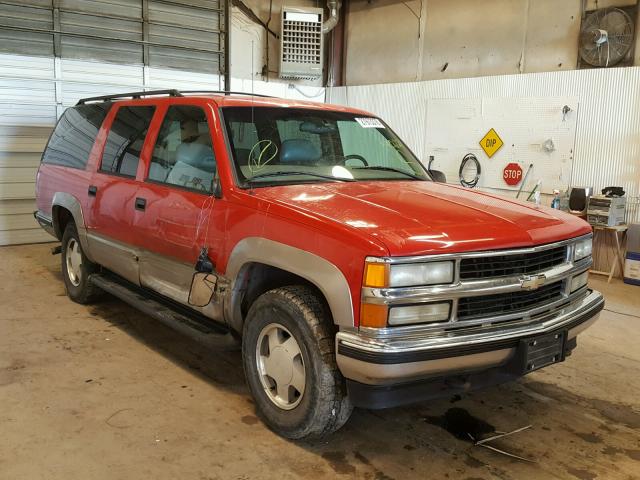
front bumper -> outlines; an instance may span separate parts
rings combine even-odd
[[[337,363],[342,373],[352,385],[389,386],[492,370],[513,363],[522,340],[554,332],[564,332],[566,354],[576,345],[575,337],[583,330],[595,322],[604,306],[604,300],[600,292],[588,290],[582,298],[567,305],[540,319],[519,325],[498,324],[489,328],[465,329],[426,336],[376,338],[354,330],[342,330],[336,336]],[[508,369],[513,374],[513,367]]]

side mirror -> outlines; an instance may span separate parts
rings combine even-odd
[[[212,274],[204,272],[196,272],[193,277],[191,288],[189,293],[188,302],[191,305],[199,307],[203,307],[209,304],[213,296],[218,278]]]
[[[429,170],[429,172],[432,178],[435,182],[442,183],[446,183],[447,181],[446,176],[443,172],[436,170]]]

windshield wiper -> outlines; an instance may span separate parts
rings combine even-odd
[[[276,171],[278,172],[273,172],[258,174],[248,178],[246,180],[247,183],[254,183],[255,179],[281,176],[296,175],[306,175],[333,181],[351,182],[356,181],[355,179],[345,178],[315,173],[298,171]]]
[[[386,171],[398,173],[403,174],[411,178],[418,180],[424,180],[424,179],[414,174],[398,169],[390,167],[380,166],[366,166],[362,167],[352,167],[350,168],[361,170],[359,169],[366,170],[373,170]]]

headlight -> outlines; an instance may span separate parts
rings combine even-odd
[[[571,280],[571,285],[570,292],[572,293],[587,285],[588,281],[588,271],[586,271],[581,274],[574,276]]]
[[[575,243],[574,248],[574,261],[578,261],[591,255],[592,253],[592,237],[590,237],[579,241]]]
[[[390,268],[389,283],[390,287],[420,286],[452,283],[454,276],[454,261],[446,261],[444,262],[436,262],[416,264],[392,264]]]
[[[449,318],[451,306],[450,302],[441,302],[439,303],[432,303],[419,305],[405,306],[397,306],[390,309],[388,318],[388,322],[390,326],[406,325],[411,324],[447,321]]]

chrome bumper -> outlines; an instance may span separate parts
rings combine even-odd
[[[566,331],[568,340],[573,339],[596,320],[604,305],[603,295],[596,291],[589,291],[581,298],[545,317],[519,325],[498,324],[486,329],[480,328],[435,332],[421,336],[375,336],[370,329],[363,333],[355,329],[340,331],[336,337],[337,363],[342,373],[347,379],[370,385],[390,385],[417,380],[483,370],[503,365],[513,357],[521,340],[556,331]]]

